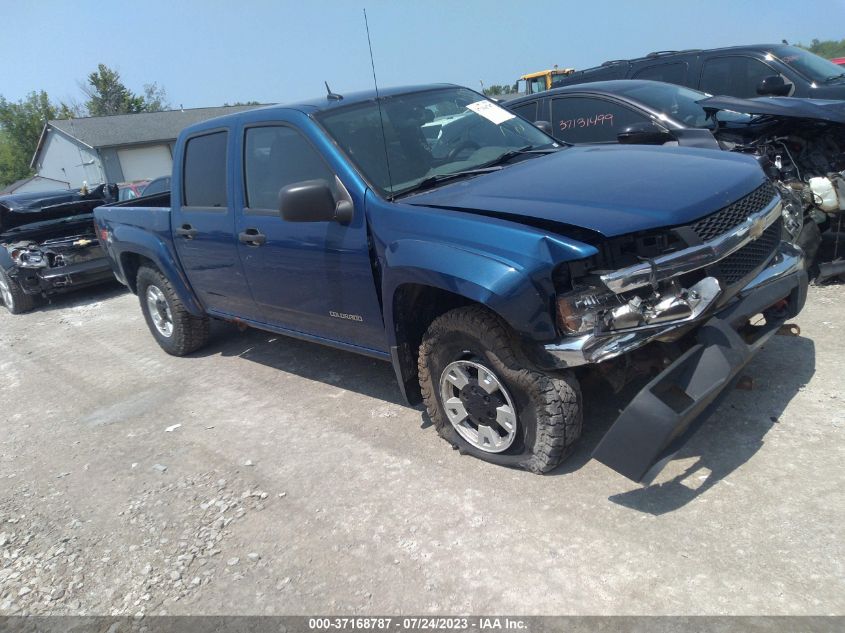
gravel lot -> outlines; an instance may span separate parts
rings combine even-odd
[[[808,306],[798,319],[802,337],[776,337],[747,369],[755,388],[734,393],[651,486],[642,488],[587,458],[625,400],[590,388],[587,432],[576,455],[561,468],[545,478],[495,467],[451,451],[418,410],[402,406],[389,364],[256,331],[217,325],[211,346],[190,358],[172,358],[161,352],[146,329],[135,297],[114,286],[64,297],[31,314],[14,317],[0,310],[0,417],[0,614],[324,614],[328,613],[669,614],[845,614],[845,453],[843,449],[845,352],[845,286],[812,288]]]

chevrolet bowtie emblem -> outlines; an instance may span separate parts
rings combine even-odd
[[[752,240],[755,240],[761,236],[765,230],[765,218],[759,218],[750,226],[749,230],[749,234]]]

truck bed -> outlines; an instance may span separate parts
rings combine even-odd
[[[128,200],[111,204],[106,206],[113,207],[170,207],[171,195],[169,191],[147,196],[142,196]]]

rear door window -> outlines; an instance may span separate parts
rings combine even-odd
[[[761,81],[766,77],[779,74],[775,69],[763,62],[751,57],[741,56],[724,56],[707,59],[704,64],[701,72],[699,90],[715,95],[727,95],[742,98],[758,97],[757,88]]]
[[[183,175],[184,205],[190,207],[217,208],[227,208],[227,181],[226,174],[228,133],[223,131],[190,138],[186,144]]]
[[[558,139],[571,143],[617,142],[617,134],[630,125],[651,120],[647,115],[612,101],[590,97],[561,97],[553,100],[551,109],[553,134]]]
[[[675,62],[673,63],[659,64],[644,68],[636,72],[633,76],[634,79],[639,79],[659,81],[675,84],[683,85],[687,70],[687,64],[682,62]]]

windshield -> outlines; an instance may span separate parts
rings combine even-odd
[[[640,83],[631,81],[631,86],[619,89],[620,93],[672,118],[688,127],[707,128],[713,128],[713,119],[708,120],[706,111],[698,102],[711,96],[706,93],[676,85],[657,82]],[[724,110],[719,112],[718,116],[721,121],[746,122],[752,120],[749,115]]]
[[[786,64],[814,81],[822,82],[837,77],[842,76],[845,70],[841,67],[804,49],[792,46],[780,46],[773,49],[772,54]]]
[[[318,116],[327,131],[356,165],[366,179],[384,195],[390,197],[412,189],[428,178],[480,168],[495,161],[508,152],[557,147],[554,139],[479,94],[464,88],[447,88],[382,98],[381,120],[377,104],[373,101],[328,111]],[[389,159],[385,161],[385,145]]]

